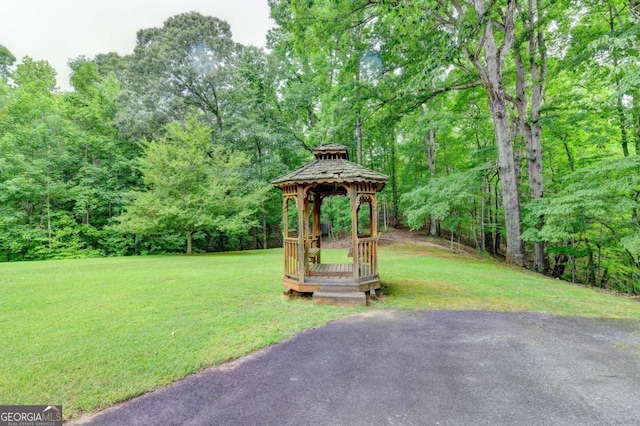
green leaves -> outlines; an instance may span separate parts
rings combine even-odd
[[[9,72],[9,68],[13,65],[16,60],[15,56],[4,46],[0,43],[0,82],[6,79]]]
[[[243,170],[248,164],[246,157],[223,146],[210,144],[211,129],[192,117],[184,125],[174,121],[165,127],[166,135],[157,141],[149,141],[144,144],[143,155],[140,161],[140,168],[147,190],[129,194],[133,202],[119,219],[122,231],[138,234],[157,234],[163,232],[177,232],[185,234],[190,238],[197,231],[207,231],[235,232],[244,228],[246,233],[252,225],[253,214],[264,198],[265,192],[263,188],[252,185],[243,174]]]
[[[593,165],[582,168],[564,178],[562,187],[557,193],[548,195],[543,199],[535,200],[528,205],[524,219],[528,229],[523,234],[522,238],[526,241],[544,241],[555,244],[553,251],[561,250],[584,262],[589,262],[587,266],[591,271],[589,281],[594,284],[601,280],[626,291],[636,285],[640,263],[640,223],[638,216],[640,209],[640,156],[600,161]],[[544,224],[539,231],[533,226],[539,216],[544,218]]]
[[[449,175],[430,179],[426,185],[422,185],[403,195],[402,202],[407,219],[407,223],[411,229],[421,229],[431,216],[443,222],[443,226],[453,232],[458,230],[460,226],[468,224],[475,207],[476,200],[480,193],[482,184],[481,171],[472,169],[464,172],[453,173]]]
[[[549,194],[545,198],[531,202],[528,208],[530,214],[527,219],[542,215],[545,219],[545,226],[538,232],[531,228],[523,234],[523,239],[531,241],[538,239],[551,242],[559,242],[567,239],[574,234],[589,231],[592,227],[602,225],[619,238],[627,232],[635,233],[640,229],[640,225],[633,216],[640,207],[638,196],[640,192],[640,156],[602,161],[594,165],[583,168],[566,176],[562,189],[555,194]]]
[[[161,133],[162,126],[174,120],[183,120],[196,110],[207,122],[220,131],[224,128],[225,115],[235,58],[239,46],[232,40],[229,24],[214,17],[207,17],[195,12],[189,12],[169,18],[162,27],[140,30],[133,56],[129,58],[129,62],[124,79],[127,97],[123,99],[124,110],[120,112],[120,120],[132,136],[152,138]]]

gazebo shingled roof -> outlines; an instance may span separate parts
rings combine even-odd
[[[274,186],[280,187],[292,183],[335,183],[372,182],[377,183],[378,191],[382,190],[389,177],[383,174],[354,163],[348,160],[347,148],[341,145],[333,144],[326,144],[312,150],[317,159],[271,181]]]

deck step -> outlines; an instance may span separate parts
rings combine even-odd
[[[352,305],[366,305],[366,301],[367,301],[365,293],[361,292],[334,292],[318,291],[313,293],[313,300],[314,304],[321,304]]]

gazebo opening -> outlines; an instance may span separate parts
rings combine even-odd
[[[289,237],[297,238],[298,234],[298,210],[296,206],[295,198],[290,197],[285,200],[284,213],[283,211],[284,223],[284,236]]]
[[[288,294],[295,292],[312,293],[315,303],[366,303],[366,295],[380,288],[377,260],[378,234],[377,218],[378,214],[376,195],[384,186],[389,177],[349,161],[346,147],[333,144],[329,144],[313,149],[315,160],[271,182],[283,191],[284,267],[283,283]],[[322,258],[322,204],[325,199],[334,196],[346,196],[349,200],[351,234],[351,245],[348,259],[343,263],[323,263]]]
[[[372,217],[374,213],[373,211],[373,207],[370,200],[365,200],[358,208],[357,222],[358,234],[361,237],[370,237],[372,233],[371,230]]]

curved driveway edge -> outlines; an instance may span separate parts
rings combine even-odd
[[[231,369],[210,369],[182,380],[166,388],[106,410],[80,422],[98,425],[508,425],[572,425],[640,424],[640,321],[560,317],[531,313],[504,313],[469,311],[436,311],[418,312],[374,311],[337,321],[321,328],[307,331],[247,359]]]

